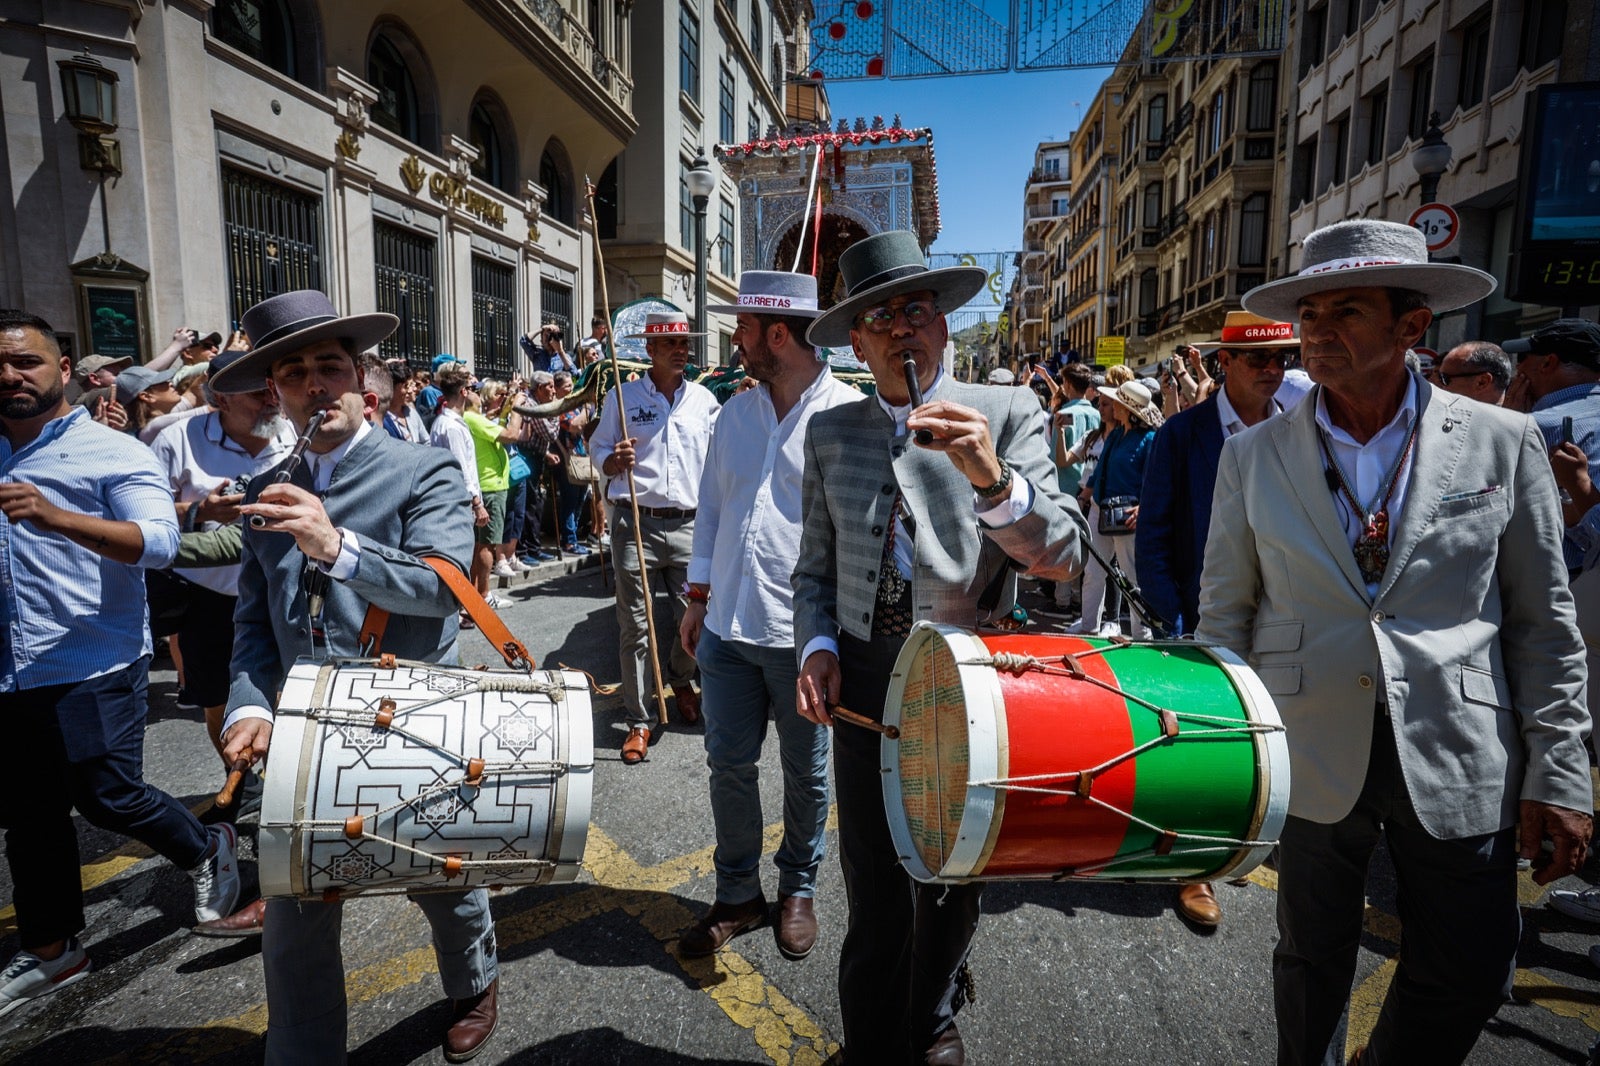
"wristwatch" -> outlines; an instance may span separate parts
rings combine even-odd
[[[701,603],[708,603],[710,596],[710,591],[685,582],[680,589],[681,594],[692,602]]]

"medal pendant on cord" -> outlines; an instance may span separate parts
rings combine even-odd
[[[1363,579],[1367,584],[1381,584],[1390,554],[1388,543],[1389,519],[1386,507],[1370,515],[1354,547],[1354,555]]]

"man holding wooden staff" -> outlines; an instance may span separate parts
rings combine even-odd
[[[799,652],[798,710],[805,718],[829,726],[837,717],[859,720],[835,732],[835,775],[840,849],[850,909],[839,980],[847,1061],[852,1064],[913,1062],[959,1066],[966,1059],[954,1016],[962,1003],[966,956],[977,926],[981,886],[916,885],[898,862],[887,823],[880,777],[879,725],[895,660],[914,620],[927,620],[969,627],[1008,614],[1015,600],[1014,566],[1032,576],[1065,582],[1083,567],[1083,519],[1070,499],[1059,493],[1042,413],[1031,391],[956,383],[941,368],[948,335],[945,312],[965,304],[986,282],[986,271],[971,266],[929,270],[914,233],[893,231],[862,239],[843,253],[838,264],[849,294],[811,325],[806,339],[814,345],[850,344],[873,373],[877,396],[815,414],[805,440],[800,554],[794,573],[794,639]]]
[[[681,719],[690,724],[700,721],[699,696],[692,686],[695,662],[672,636],[682,621],[687,601],[681,591],[687,583],[700,481],[719,405],[709,390],[685,378],[691,338],[705,335],[691,332],[685,314],[676,311],[648,313],[643,333],[631,335],[645,340],[651,364],[648,374],[624,384],[607,395],[590,448],[591,458],[609,479],[608,498],[616,506],[612,548],[616,577],[622,688],[629,729],[621,751],[624,763],[642,763],[649,749],[651,716],[643,700],[651,664],[646,599],[652,593],[646,575],[661,573],[673,593],[674,627],[664,630],[670,650],[665,681],[671,685]],[[636,495],[640,552],[628,495],[630,483]],[[626,436],[617,404],[626,415]]]

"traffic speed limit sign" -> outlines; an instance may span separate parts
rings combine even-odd
[[[1446,204],[1436,202],[1423,205],[1410,216],[1409,223],[1423,234],[1429,252],[1436,254],[1444,250],[1454,243],[1459,236],[1460,220],[1455,210]]]

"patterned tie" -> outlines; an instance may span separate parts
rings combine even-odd
[[[897,493],[890,514],[889,525],[880,566],[872,626],[876,637],[903,637],[909,633],[912,624],[911,583],[900,572],[896,563],[894,550],[898,528],[894,520],[901,502],[901,496]]]

